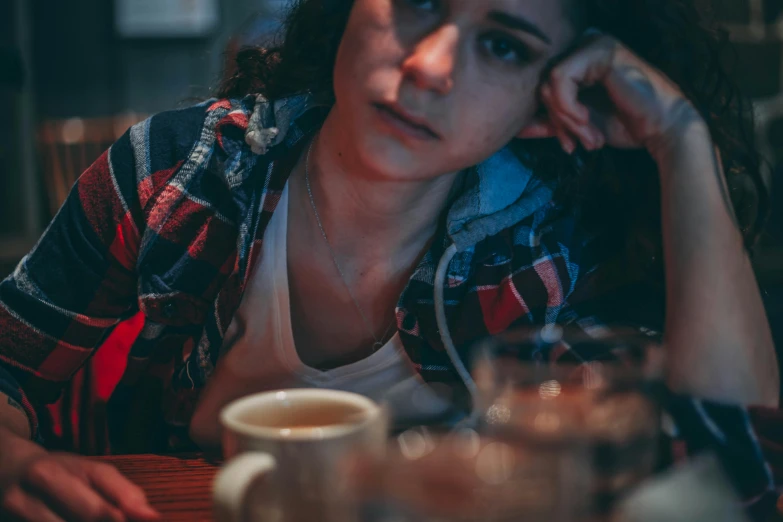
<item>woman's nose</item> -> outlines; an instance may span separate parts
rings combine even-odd
[[[419,42],[403,63],[403,73],[420,89],[431,90],[444,95],[450,92],[453,86],[453,79],[458,56],[459,29],[453,25],[444,25],[429,34]]]

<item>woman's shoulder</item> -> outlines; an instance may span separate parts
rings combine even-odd
[[[192,185],[191,181],[207,175],[220,180],[220,184],[227,187],[238,183],[249,162],[256,163],[258,156],[247,140],[248,129],[252,127],[255,114],[263,110],[257,96],[248,96],[242,99],[212,98],[191,106],[158,113],[133,126],[126,135],[114,145],[115,156],[124,158],[123,163],[128,167],[133,166],[133,174],[143,206],[158,200],[152,196],[170,185],[181,186]]]
[[[292,127],[302,125],[296,121],[308,107],[306,100],[291,98],[269,101],[259,95],[249,95],[239,99],[227,98],[213,98],[189,107],[159,113],[136,125],[112,147],[113,171],[123,187],[128,185],[129,200],[137,199],[145,216],[164,216],[170,214],[170,207],[183,198],[188,198],[199,205],[231,207],[234,192],[252,178],[250,172],[265,172],[264,163],[272,161],[276,154],[267,153],[278,145],[300,136],[302,132],[291,132]],[[231,214],[234,208],[223,208],[224,214]],[[138,198],[130,195],[134,189]]]
[[[131,131],[131,138],[136,148],[142,147],[149,150],[150,154],[159,154],[171,158],[182,159],[201,145],[222,144],[225,132],[232,128],[237,130],[228,138],[235,142],[245,130],[254,106],[246,100],[212,98],[191,106],[157,113],[134,127]]]
[[[236,156],[240,154],[263,156],[273,147],[283,142],[286,135],[299,117],[313,106],[318,105],[318,100],[310,95],[305,94],[270,100],[261,95],[248,95],[242,98],[213,98],[189,107],[162,112],[137,125],[130,135],[135,146],[149,150],[150,155],[161,155],[172,164],[182,160],[191,154],[217,151],[228,156]]]

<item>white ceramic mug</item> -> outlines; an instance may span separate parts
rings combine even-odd
[[[387,419],[384,410],[372,400],[354,393],[317,389],[297,389],[259,393],[232,402],[221,411],[220,419],[223,429],[223,453],[227,461],[215,479],[213,497],[217,522],[238,522],[244,520],[286,522],[305,519],[307,511],[319,510],[319,520],[338,519],[337,513],[331,514],[332,506],[344,499],[347,492],[337,472],[341,459],[361,451],[377,456],[385,450],[387,431]]]

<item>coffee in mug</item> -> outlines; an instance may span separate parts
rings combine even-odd
[[[355,456],[364,452],[369,456],[379,456],[386,446],[387,422],[386,415],[380,406],[364,396],[342,391],[315,389],[297,389],[259,393],[232,402],[221,411],[220,420],[223,427],[223,452],[227,461],[216,478],[213,492],[216,518],[220,522],[236,522],[241,520],[290,522],[307,520],[316,515],[318,520],[344,520],[348,490],[338,471],[341,461],[348,455]]]

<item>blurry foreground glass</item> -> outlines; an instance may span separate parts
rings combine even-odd
[[[353,492],[356,508],[354,521],[359,522],[568,522],[580,520],[585,511],[585,455],[576,448],[554,451],[540,451],[488,437],[480,436],[476,431],[467,429],[448,434],[433,434],[422,427],[404,432],[391,441],[386,456],[378,460],[357,459],[353,464]]]
[[[600,516],[609,513],[617,499],[652,473],[656,464],[661,415],[657,393],[662,364],[661,351],[650,338],[635,331],[603,329],[588,334],[581,330],[551,326],[543,328],[517,330],[485,341],[477,348],[472,373],[479,391],[480,432],[531,452],[569,452],[578,447],[585,448],[587,476],[584,478],[589,498],[588,514]]]

